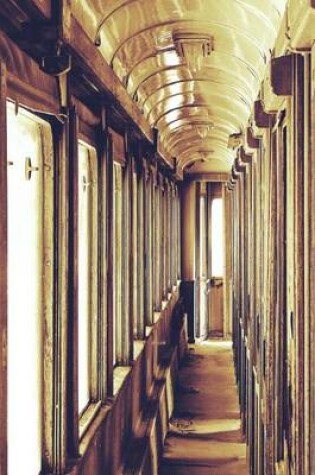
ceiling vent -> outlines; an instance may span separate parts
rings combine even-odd
[[[178,56],[184,59],[187,65],[191,70],[195,72],[200,70],[202,66],[204,59],[208,57],[213,50],[213,36],[194,32],[174,31],[173,34],[173,39]]]

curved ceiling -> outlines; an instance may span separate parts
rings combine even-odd
[[[151,126],[158,128],[160,141],[168,157],[175,157],[180,168],[197,171],[199,163],[201,171],[230,171],[235,152],[228,148],[229,135],[242,132],[250,116],[253,102],[256,98],[269,59],[285,8],[285,0],[145,0],[73,0],[72,5],[74,14],[89,36],[93,40],[141,110]]]

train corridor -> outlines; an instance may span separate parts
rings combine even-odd
[[[180,370],[176,389],[175,406],[173,416],[170,422],[169,431],[165,441],[164,450],[160,475],[244,475],[249,473],[246,458],[246,445],[241,431],[240,416],[232,357],[231,342],[222,340],[208,340],[199,344],[190,345],[188,353]]]
[[[0,0],[0,475],[232,475],[315,475],[315,20],[315,0],[110,0]]]

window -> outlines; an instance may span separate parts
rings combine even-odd
[[[211,274],[212,276],[221,277],[223,274],[223,219],[222,198],[216,198],[212,200],[211,217],[211,222],[212,236],[211,240],[212,244],[212,253],[211,258],[212,265]]]
[[[198,274],[200,277],[206,279],[207,277],[207,254],[206,250],[207,244],[206,236],[207,238],[206,227],[207,210],[206,203],[206,195],[201,194],[200,199],[200,211],[199,209],[200,215],[199,219],[200,225],[200,236],[199,234],[200,242],[199,246],[200,248],[200,254]]]
[[[162,247],[161,251],[162,255],[162,290],[163,300],[166,300],[167,296],[167,241],[168,237],[167,224],[167,186],[166,182],[164,182],[161,207],[162,215],[161,214],[162,226],[161,225],[162,232],[162,236],[161,243]]]
[[[122,331],[122,168],[119,164],[114,164],[114,270],[114,308],[113,331],[114,336],[113,363],[115,365],[121,362],[123,350]]]
[[[45,319],[49,317],[52,308],[50,304],[52,297],[51,287],[53,263],[52,244],[53,201],[52,184],[52,140],[50,126],[22,108],[16,113],[13,104],[8,103],[7,111],[8,204],[8,475],[19,475],[23,473],[35,474],[40,473],[42,466],[43,423],[43,406],[45,402],[43,397],[44,341],[43,336]]]
[[[98,270],[97,257],[98,241],[97,236],[98,218],[97,167],[97,156],[94,148],[80,142],[78,157],[79,162],[78,169],[78,356],[79,360],[78,365],[79,382],[78,399],[78,408],[80,415],[86,409],[90,401],[97,398],[97,352],[98,330]]]
[[[138,269],[137,273],[138,287],[138,338],[144,338],[145,323],[144,314],[144,280],[145,282],[144,273],[144,263],[145,259],[144,244],[145,241],[144,236],[144,178],[139,173],[138,180],[138,203],[137,201],[138,209],[138,242],[137,252],[138,260]]]
[[[177,246],[178,246],[177,235],[177,224],[176,195],[176,186],[173,185],[171,195],[171,285],[173,286],[177,284],[177,255],[178,251]]]
[[[161,234],[160,225],[160,192],[158,180],[158,176],[155,182],[153,190],[154,197],[153,222],[152,227],[153,231],[154,245],[154,263],[153,267],[154,277],[154,310],[158,311],[161,303],[160,300],[160,249]]]
[[[201,182],[196,185],[196,267],[196,336],[200,338],[206,338],[208,333],[208,329],[207,280],[207,211],[207,190],[206,183]]]
[[[138,303],[138,247],[137,243],[138,239],[138,196],[137,175],[136,170],[133,169],[132,172],[132,298],[133,320],[133,334],[136,339],[141,336],[141,328],[139,324]]]
[[[182,240],[181,233],[181,205],[180,196],[178,190],[177,191],[176,203],[177,217],[176,223],[177,229],[177,248],[178,252],[177,257],[177,278],[180,279],[181,277],[181,238]]]
[[[145,244],[145,294],[144,298],[145,306],[144,310],[145,316],[145,321],[146,325],[152,325],[153,321],[152,285],[152,225],[152,178],[150,172],[147,172],[145,179],[144,192],[145,196],[144,205],[144,213],[145,235],[144,246]]]
[[[150,225],[151,227],[152,249],[152,311],[157,310],[158,306],[157,299],[156,285],[157,277],[156,268],[157,270],[157,248],[158,230],[156,224],[156,215],[157,217],[156,208],[156,176],[152,176],[151,187],[151,201],[152,199],[151,208],[152,209],[151,216],[151,221]]]

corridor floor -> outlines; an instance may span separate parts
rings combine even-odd
[[[249,475],[246,460],[246,447],[240,430],[239,407],[233,367],[231,343],[219,340],[205,342],[190,347],[188,356],[180,370],[176,394],[175,409],[168,434],[165,443],[160,475]]]

